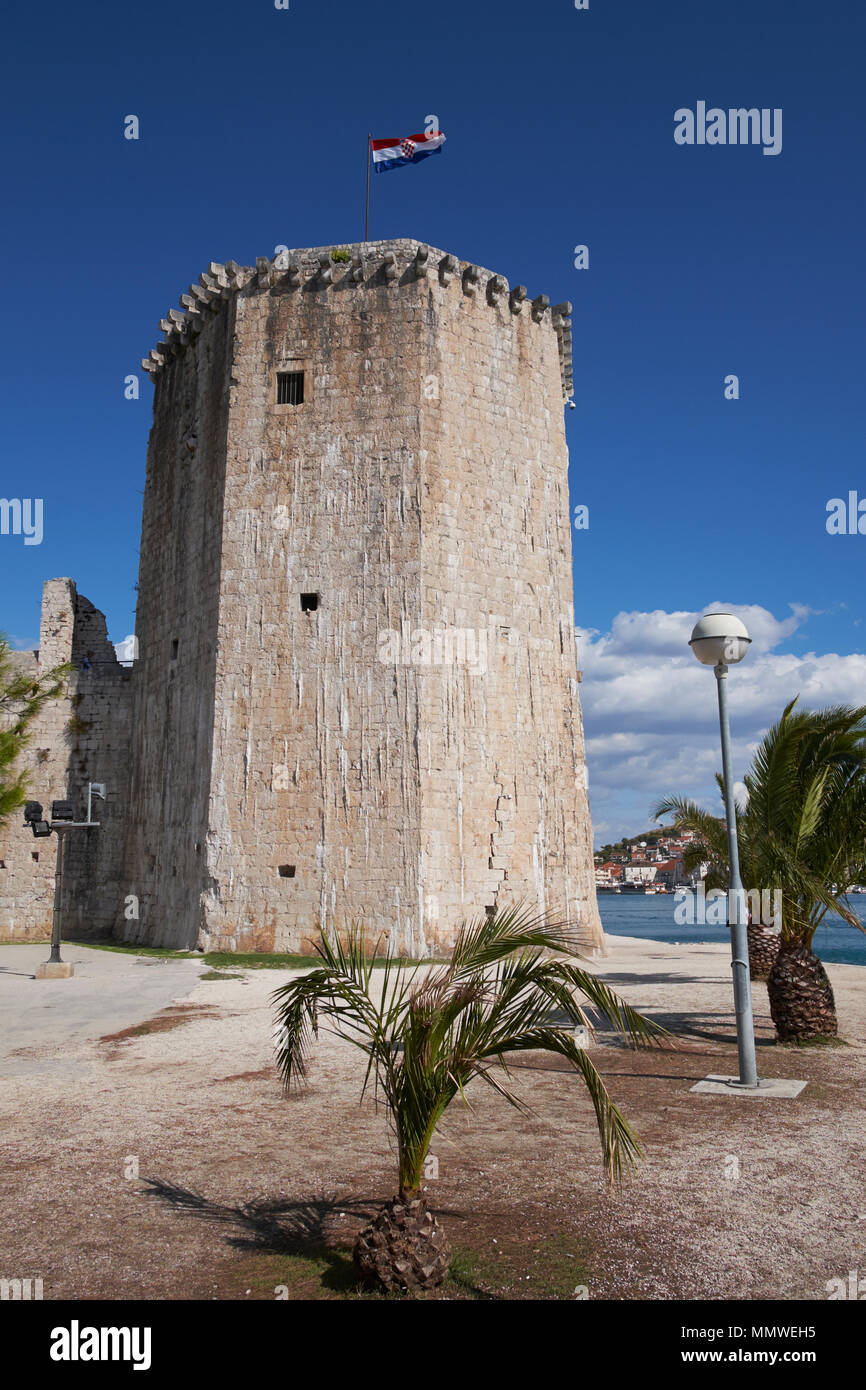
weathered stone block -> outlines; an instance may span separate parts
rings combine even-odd
[[[74,976],[74,964],[70,962],[52,962],[48,961],[40,964],[37,968],[35,974],[35,979],[67,979]]]

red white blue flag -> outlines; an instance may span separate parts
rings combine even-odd
[[[431,155],[440,153],[446,137],[441,131],[416,134],[408,137],[371,140],[373,167],[375,172],[383,172],[406,165],[417,163]]]

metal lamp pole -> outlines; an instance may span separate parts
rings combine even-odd
[[[728,921],[731,934],[733,984],[737,1034],[739,1078],[734,1084],[755,1090],[759,1085],[757,1073],[751,991],[745,895],[740,874],[735,803],[733,788],[730,727],[727,693],[728,666],[743,660],[751,640],[743,623],[731,613],[706,614],[695,626],[689,644],[698,660],[707,665],[713,665],[717,683],[730,874],[728,900]]]
[[[51,945],[49,963],[61,963],[61,933],[63,890],[63,877],[66,845],[65,826],[61,827],[55,822],[52,826],[58,837],[58,861],[55,885]]]
[[[728,666],[721,661],[714,667],[717,682],[730,873],[728,901],[728,918],[731,935],[733,984],[737,1030],[739,1081],[740,1086],[753,1087],[758,1085],[750,976],[747,919],[743,886],[740,874],[736,814],[731,767],[731,742],[727,695]]]

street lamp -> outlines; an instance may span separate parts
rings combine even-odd
[[[711,613],[702,617],[694,627],[689,645],[700,662],[714,667],[717,682],[730,873],[728,901],[728,919],[731,930],[733,983],[736,1016],[739,1072],[738,1086],[754,1089],[758,1087],[748,949],[747,915],[739,865],[736,817],[731,766],[730,731],[727,697],[728,666],[742,661],[751,641],[745,625],[730,613]]]
[[[50,957],[38,967],[36,978],[70,978],[74,973],[74,966],[61,958],[61,926],[66,839],[66,833],[70,830],[98,828],[99,823],[92,820],[92,801],[94,794],[104,800],[106,793],[105,784],[88,782],[87,821],[75,822],[72,802],[65,800],[56,800],[52,802],[50,822],[43,820],[43,808],[40,802],[28,801],[24,808],[24,823],[36,838],[50,837],[52,831],[58,836],[58,859],[55,880],[55,890]]]

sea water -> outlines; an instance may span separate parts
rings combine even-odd
[[[703,942],[729,942],[728,927],[703,924],[694,926],[678,925],[673,918],[677,903],[674,894],[632,894],[598,893],[598,904],[605,933],[651,939],[673,944],[695,944]],[[821,959],[830,962],[866,965],[866,935],[845,923],[840,917],[828,914],[815,934],[813,949]],[[866,895],[853,895],[849,904],[860,921],[866,925]]]

